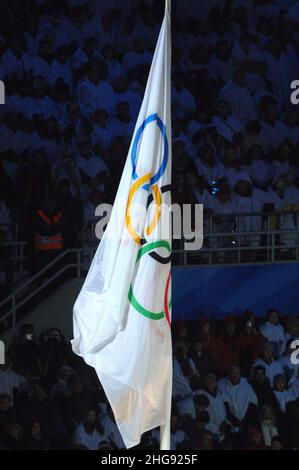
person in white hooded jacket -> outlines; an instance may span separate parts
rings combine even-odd
[[[251,386],[245,378],[241,376],[241,371],[239,366],[235,365],[231,368],[229,375],[219,381],[218,386],[222,393],[224,402],[227,406],[230,414],[241,423],[253,407],[256,407],[258,403],[257,398]]]
[[[216,376],[212,373],[208,373],[203,380],[203,389],[198,390],[194,395],[203,395],[207,397],[209,401],[209,406],[207,407],[207,411],[209,415],[209,421],[206,427],[206,429],[210,431],[221,441],[224,437],[223,430],[224,432],[224,426],[226,422],[226,410],[223,398],[223,394],[221,390],[218,386]]]
[[[279,374],[274,377],[273,381],[273,385],[274,393],[279,404],[280,410],[285,413],[287,403],[291,401],[295,401],[296,398],[294,393],[292,387],[287,387],[286,384],[286,380],[284,376],[285,375]]]
[[[263,346],[263,351],[262,356],[255,361],[253,365],[253,368],[259,365],[263,366],[265,370],[265,373],[271,384],[272,386],[273,384],[273,380],[275,376],[279,374],[283,374],[284,372],[282,367],[278,360],[275,360],[273,356],[273,344],[270,342],[266,342]]]
[[[285,351],[286,344],[285,333],[283,326],[279,322],[279,315],[276,309],[269,309],[267,312],[267,321],[260,326],[260,331],[263,336],[269,341],[273,343],[274,349],[273,354],[274,352],[274,357],[281,356]]]
[[[264,444],[268,447],[270,447],[272,443],[273,438],[278,436],[278,431],[276,425],[275,415],[274,411],[272,407],[266,404],[261,408],[261,409],[259,418],[261,426],[261,428],[263,439]]]

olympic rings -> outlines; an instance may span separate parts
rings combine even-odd
[[[141,245],[141,237],[137,233],[133,227],[131,222],[130,211],[131,206],[133,198],[136,192],[145,182],[150,180],[151,176],[151,173],[148,173],[138,179],[132,186],[129,193],[126,211],[126,226],[129,233],[135,242],[139,245]],[[154,216],[151,222],[145,230],[148,236],[154,230],[157,225],[161,215],[161,209],[162,197],[161,192],[158,186],[156,185],[151,187],[153,193],[156,205],[156,208]]]
[[[166,133],[166,126],[159,117],[157,113],[148,116],[143,122],[136,132],[133,142],[131,154],[132,172],[132,176],[133,182],[129,192],[126,210],[126,227],[131,237],[140,247],[138,251],[135,264],[137,264],[141,257],[148,253],[153,260],[161,264],[166,264],[170,263],[171,256],[171,250],[170,243],[166,240],[161,240],[147,243],[140,237],[144,234],[148,236],[153,232],[159,222],[161,215],[162,193],[170,190],[170,186],[167,182],[161,189],[156,183],[163,175],[167,166],[169,154],[168,141]],[[136,163],[138,151],[138,145],[143,132],[148,124],[155,121],[161,132],[164,145],[164,152],[162,162],[158,170],[154,175],[150,172],[142,176],[138,176],[136,169]],[[130,212],[133,199],[135,194],[141,187],[149,193],[147,208],[153,200],[155,204],[155,211],[152,219],[148,226],[144,229],[143,234],[138,234],[132,224]],[[155,320],[163,319],[164,315],[170,327],[170,316],[171,300],[168,300],[170,285],[171,272],[169,271],[166,282],[163,298],[163,310],[160,312],[154,312],[147,309],[140,304],[134,294],[132,283],[130,286],[128,296],[130,302],[137,312],[150,319]],[[165,248],[168,252],[168,256],[163,256],[155,251],[156,248]]]
[[[171,302],[168,302],[168,294],[170,283],[170,271],[167,278],[164,294],[164,307],[163,311],[159,312],[153,312],[147,309],[140,304],[133,293],[133,288],[130,284],[128,295],[129,300],[132,305],[138,312],[144,316],[153,320],[159,320],[165,316],[167,321],[170,326],[170,318],[169,309],[171,305]],[[149,252],[158,248],[166,248],[169,253],[171,252],[171,248],[169,242],[165,240],[161,240],[156,242],[152,242],[142,246],[137,253],[136,264],[142,256]]]
[[[157,113],[156,113],[147,117],[137,131],[133,142],[131,154],[132,170],[132,176],[134,180],[138,178],[136,170],[136,160],[138,145],[140,139],[143,132],[148,124],[152,122],[157,121],[157,125],[161,132],[164,144],[164,154],[163,159],[161,165],[156,174],[151,177],[149,184],[144,187],[144,189],[148,189],[148,186],[151,186],[158,181],[163,174],[166,168],[168,160],[169,152],[168,145],[168,141],[166,133],[166,126],[159,117]]]

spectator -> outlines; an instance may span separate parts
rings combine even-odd
[[[240,153],[234,145],[228,145],[226,148],[223,160],[223,176],[226,180],[229,186],[229,190],[234,187],[236,183],[240,178],[242,174],[242,171]],[[234,210],[233,206],[229,209],[233,214]],[[222,185],[221,188],[222,190]]]
[[[249,162],[248,171],[252,180],[254,186],[265,191],[272,182],[274,177],[274,173],[273,169],[269,166],[265,160],[265,156],[262,147],[258,145],[254,145],[248,149],[247,157]]]
[[[72,57],[72,63],[74,74],[78,81],[84,80],[87,76],[88,67],[88,63],[99,57],[99,53],[97,49],[98,43],[97,39],[92,36],[87,36],[84,40],[82,47],[79,47],[74,53]]]
[[[219,381],[219,388],[222,392],[224,402],[227,408],[227,418],[235,428],[241,428],[244,421],[255,415],[256,407],[258,403],[257,398],[251,386],[245,378],[241,376],[241,372],[239,366],[233,366],[230,371],[229,376]]]
[[[272,450],[283,450],[283,447],[281,442],[279,438],[279,437],[274,436],[276,437],[274,437],[272,438],[271,449]]]
[[[222,99],[217,102],[215,109],[215,116],[212,121],[212,123],[216,128],[218,133],[224,137],[230,143],[234,142],[236,134],[242,133],[244,129],[243,126],[236,116],[232,115],[229,103],[224,99]]]
[[[201,342],[203,346],[203,349],[208,351],[212,353],[214,346],[215,348],[216,338],[211,333],[211,328],[210,319],[204,315],[200,315],[199,322],[199,332],[198,337]]]
[[[239,359],[238,361],[241,367],[241,369],[248,373],[254,362],[258,357],[265,339],[263,335],[259,332],[256,326],[255,318],[251,311],[245,310],[243,317],[243,328],[240,333],[238,344],[238,353]]]
[[[201,178],[204,183],[205,187],[210,190],[214,181],[223,177],[223,167],[215,157],[215,153],[213,149],[210,145],[205,145],[200,147],[198,151],[198,156],[195,162],[198,174]]]
[[[260,326],[260,331],[265,338],[273,344],[274,349],[273,353],[275,357],[281,356],[285,350],[285,334],[284,329],[279,322],[279,315],[276,309],[269,309],[267,312],[267,321]]]
[[[89,195],[88,199],[84,205],[83,208],[83,216],[85,224],[94,223],[100,219],[96,216],[96,210],[99,205],[105,203],[104,199],[103,198],[103,193],[100,191],[92,191]]]
[[[0,394],[4,394],[9,395],[12,405],[14,404],[14,396],[15,392],[24,388],[28,385],[26,379],[22,376],[17,374],[9,367],[8,363],[8,359],[6,356],[6,364],[0,365]]]
[[[97,178],[99,178],[102,173],[109,173],[105,162],[94,154],[90,137],[82,139],[79,144],[79,148],[80,152],[76,159],[77,164],[80,171],[83,183],[90,184],[96,184]]]
[[[276,412],[277,408],[277,401],[273,391],[269,380],[266,375],[266,370],[264,366],[260,365],[256,365],[253,369],[253,377],[250,383],[258,401],[258,405],[259,411],[265,405],[269,405],[275,409]]]
[[[3,55],[1,60],[4,73],[9,79],[19,80],[20,81],[25,78],[25,74],[29,72],[30,68],[32,65],[29,55],[24,52],[24,47],[22,33],[13,33],[10,42],[9,46]]]
[[[0,397],[0,441],[4,438],[7,433],[9,429],[9,427],[16,419],[16,412],[11,406],[11,399],[9,395],[1,392]]]
[[[230,45],[228,41],[224,39],[219,40],[216,46],[214,54],[212,54],[210,62],[210,66],[214,71],[217,77],[218,81],[223,84],[231,80],[233,71],[234,69],[233,64],[231,58],[231,50]]]
[[[47,264],[55,258],[62,251],[63,247],[62,222],[62,215],[56,206],[56,201],[51,197],[47,197],[44,201],[41,209],[37,212],[34,223],[35,251],[39,267]]]
[[[275,376],[276,375],[284,373],[280,364],[276,359],[275,361],[273,354],[273,350],[274,348],[272,343],[270,342],[266,342],[263,347],[263,350],[262,357],[257,359],[254,364],[253,366],[262,365],[265,369],[265,373],[271,384],[273,384],[273,380]]]
[[[63,366],[60,370],[58,376],[58,380],[53,386],[50,392],[50,397],[55,400],[63,406],[67,403],[70,396],[70,385],[71,381],[74,377],[75,373],[71,367],[67,366]]]
[[[42,361],[41,350],[35,335],[33,324],[25,324],[20,327],[19,336],[15,340],[8,352],[12,359],[12,369],[18,374],[26,378],[33,379],[40,379],[42,372]]]
[[[264,405],[261,410],[260,413],[260,418],[261,428],[264,446],[271,447],[272,443],[274,437],[278,437],[278,431],[276,427],[276,422],[274,410],[268,405]]]
[[[59,407],[54,401],[50,399],[45,389],[37,382],[32,388],[29,393],[19,397],[17,405],[18,409],[20,409],[20,418],[24,426],[24,429],[32,429],[33,419],[37,421],[42,431],[42,446],[46,446],[49,448],[64,448],[66,445],[66,428],[63,421],[63,416]],[[38,445],[34,440],[32,445]],[[34,432],[38,432],[37,428]]]
[[[206,395],[203,395],[197,394],[193,396],[193,400],[195,407],[196,413],[196,417],[199,418],[199,417],[202,412],[206,412],[207,409],[209,405],[209,401]],[[208,418],[208,420],[207,423],[209,420]]]
[[[192,390],[188,375],[192,376],[195,371],[192,367],[193,365],[191,361],[187,359],[187,345],[182,342],[176,342],[174,345],[174,353],[175,357],[173,367],[173,386],[172,395],[175,400],[179,415],[180,416],[184,415],[188,415],[194,418],[195,416],[195,411],[194,404],[192,398]]]
[[[111,121],[111,124],[110,124],[113,134],[120,135],[131,135],[133,130],[132,125],[132,118],[130,110],[130,104],[126,101],[121,101],[117,103],[116,108],[115,119]]]
[[[261,117],[261,125],[260,142],[266,152],[272,151],[278,147],[284,140],[288,133],[286,125],[278,118],[278,113],[276,105],[272,103],[270,103],[263,109]]]
[[[121,436],[118,428],[115,421],[114,415],[112,409],[110,405],[107,405],[107,412],[101,419],[101,423],[104,429],[104,440],[109,441],[107,442],[112,442],[114,446],[118,449],[122,449],[125,447]]]
[[[223,438],[225,432],[227,432],[227,425],[225,424],[226,416],[226,411],[222,393],[217,384],[217,379],[215,375],[209,372],[203,379],[203,389],[196,393],[204,395],[209,399],[209,405],[207,409],[209,416],[209,422],[205,428],[219,438]]]
[[[25,206],[26,213],[32,222],[33,215],[40,209],[40,202],[54,190],[51,175],[51,166],[50,161],[44,151],[40,150],[36,150],[29,156],[28,163],[23,168],[19,176],[18,184],[20,187],[20,191],[24,198],[22,202]]]
[[[284,412],[286,411],[286,404],[290,401],[294,400],[295,398],[294,394],[293,394],[291,389],[287,389],[286,385],[286,381],[285,377],[281,374],[277,374],[274,378],[273,381],[273,385],[274,393],[279,404],[281,411]]]
[[[229,103],[234,117],[239,120],[242,125],[246,125],[246,123],[256,118],[256,113],[252,97],[245,84],[246,80],[246,73],[241,70],[235,70],[232,76],[232,81],[230,81],[220,90],[219,95],[220,99],[224,100]]]
[[[123,57],[123,65],[127,72],[130,77],[143,73],[143,69],[145,66],[147,70],[152,60],[152,55],[146,50],[144,38],[140,36],[135,39],[133,43],[133,50],[126,53]]]
[[[197,449],[200,450],[211,450],[214,448],[213,443],[213,436],[212,432],[206,429],[200,432],[198,438],[198,445]]]
[[[174,82],[173,86],[174,86],[172,97],[172,106],[176,108],[176,116],[183,119],[186,115],[191,114],[195,112],[195,102],[193,97],[189,91],[184,87],[184,81],[182,75],[176,73],[174,77]]]
[[[31,120],[36,124],[42,123],[43,120],[49,119],[55,115],[55,108],[54,103],[52,99],[47,92],[47,85],[44,78],[38,75],[34,80],[32,84],[31,96],[26,97],[24,101],[24,108],[23,113],[25,117]]]
[[[75,444],[79,444],[84,445],[87,449],[92,450],[97,450],[101,442],[105,440],[103,436],[104,431],[103,428],[99,422],[97,414],[93,408],[86,410],[83,421],[78,425],[75,431],[73,440]]]
[[[227,316],[225,320],[225,331],[219,335],[213,353],[214,358],[216,362],[220,368],[221,374],[226,375],[231,369],[232,365],[236,363],[238,356],[238,346],[239,338],[236,329],[236,319],[231,316]]]
[[[6,436],[3,440],[3,445],[2,449],[5,450],[13,450],[11,451],[20,450],[24,450],[24,444],[23,435],[24,437],[23,429],[20,423],[16,422],[11,422],[13,423],[9,424],[8,430]]]
[[[70,92],[73,92],[73,77],[71,68],[71,64],[69,56],[69,49],[65,46],[60,46],[55,53],[54,59],[51,65],[50,74],[50,84],[53,89],[55,85],[59,80],[68,85]]]
[[[112,101],[113,92],[112,88],[105,80],[107,76],[107,68],[105,64],[98,61],[90,64],[89,69],[88,78],[77,86],[77,90],[80,106],[85,113],[90,113],[95,112],[98,108],[102,107],[109,112],[113,111],[113,99]]]
[[[203,376],[210,371],[217,372],[217,365],[211,354],[208,350],[204,349],[202,343],[197,339],[195,339],[191,342],[188,353],[188,356],[192,361],[196,370],[200,376]]]
[[[40,338],[41,344],[41,350],[43,358],[43,363],[46,364],[44,371],[44,379],[47,384],[54,384],[60,369],[67,364],[66,362],[70,353],[69,347],[66,342],[65,339],[59,329],[55,328],[51,328],[45,332],[45,334]]]
[[[248,439],[243,450],[249,450],[253,451],[258,450],[267,450],[267,448],[263,442],[262,439],[263,437],[261,432],[259,428],[250,427],[248,433]]]
[[[115,108],[119,102],[124,101],[129,103],[130,112],[134,123],[135,123],[140,108],[141,102],[141,98],[140,94],[135,91],[131,88],[129,86],[127,78],[123,75],[118,75],[113,81],[113,88],[115,100]]]
[[[34,420],[33,421],[32,423],[29,427],[27,432],[25,436],[25,446],[26,450],[45,450],[49,449],[49,444],[47,440],[44,436],[39,422]]]
[[[91,135],[92,143],[94,145],[99,144],[106,153],[108,149],[111,142],[112,137],[110,128],[109,123],[109,115],[107,111],[102,108],[98,108],[95,112],[93,116],[93,131]]]
[[[85,411],[85,407],[87,403],[91,406],[96,407],[96,398],[94,394],[86,384],[86,379],[77,376],[72,379],[70,383],[70,396],[68,401],[64,410],[65,417],[67,422],[68,429],[73,430],[74,426],[78,426],[83,419]]]
[[[184,441],[187,437],[185,433],[180,427],[180,419],[178,415],[174,412],[172,412],[171,421],[171,450],[176,450],[178,445]]]
[[[51,43],[46,39],[40,39],[38,47],[38,54],[33,64],[35,77],[41,77],[51,86],[51,69],[53,60],[53,56],[51,48]]]

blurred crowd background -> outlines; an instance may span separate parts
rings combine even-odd
[[[240,316],[229,315],[224,319],[208,318],[202,312],[194,322],[176,322],[172,324],[173,342],[173,381],[171,431],[171,449],[267,450],[299,449],[299,408],[298,349],[293,347],[292,342],[299,339],[299,316],[280,317],[279,312],[271,307],[265,314],[265,318],[257,318],[248,309]],[[52,327],[38,335],[32,324],[22,324],[7,349],[6,366],[0,366],[0,449],[90,449],[122,449],[124,445],[105,395],[93,368],[87,366],[81,358],[73,354],[70,346],[59,329]],[[144,434],[138,449],[158,449],[160,440],[159,428]]]

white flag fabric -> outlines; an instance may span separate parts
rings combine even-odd
[[[74,328],[73,351],[84,358],[87,363],[95,368],[113,410],[117,424],[126,447],[130,448],[138,444],[143,433],[156,427],[166,425],[170,420],[172,377],[172,353],[170,323],[171,299],[170,263],[171,241],[169,218],[171,171],[170,69],[171,63],[170,24],[170,11],[166,5],[164,19],[159,36],[142,104],[109,222],[95,255],[83,286],[74,306],[73,317]]]

